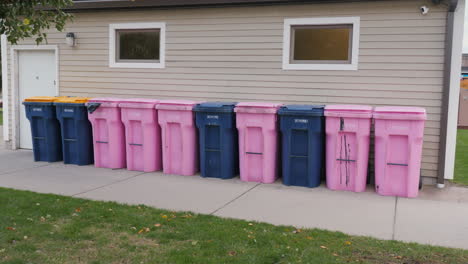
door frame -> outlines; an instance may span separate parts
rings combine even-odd
[[[57,45],[13,45],[11,48],[11,71],[12,103],[13,107],[12,122],[12,149],[19,149],[19,138],[20,134],[19,129],[20,111],[21,103],[17,100],[19,100],[19,88],[18,83],[19,78],[18,59],[18,51],[22,51],[26,50],[31,51],[54,51],[55,56],[56,72],[56,95],[59,96],[59,49]]]

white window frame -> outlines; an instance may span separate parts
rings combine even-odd
[[[358,70],[359,47],[360,25],[360,17],[326,17],[322,18],[302,18],[286,19],[284,20],[283,51],[283,70]],[[341,25],[344,24],[353,24],[351,59],[351,63],[341,64],[313,63],[291,63],[290,57],[291,55],[291,28],[294,26],[306,26],[329,25]]]
[[[148,23],[131,23],[109,24],[109,67],[114,68],[165,68],[165,61],[166,23],[164,22],[150,22]],[[160,29],[160,55],[159,62],[120,62],[116,60],[116,46],[117,48],[116,38],[117,30],[124,30],[127,29]]]

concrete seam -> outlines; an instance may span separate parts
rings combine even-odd
[[[232,203],[249,192],[261,184],[262,183],[257,183],[256,185],[250,188],[239,195],[230,201],[226,203],[209,214],[210,215],[212,215],[216,213]]]
[[[0,172],[0,176],[11,174],[15,174],[14,173],[23,171],[32,170],[34,169],[50,166],[54,164],[46,164],[44,165],[38,166],[30,168],[25,168],[13,170],[1,173]]]
[[[119,183],[129,180],[147,173],[144,172],[142,173],[131,176],[130,177],[119,180],[106,184],[99,186],[89,190],[84,191],[71,195],[71,197],[76,197],[76,196],[90,192],[103,188]]]
[[[392,240],[395,240],[396,234],[396,226],[397,214],[398,198],[399,197],[395,197],[395,201],[394,214],[393,220],[392,235]]]

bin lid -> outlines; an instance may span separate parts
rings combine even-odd
[[[105,102],[112,103],[117,103],[125,101],[127,99],[120,98],[102,97],[98,97],[96,98],[92,98],[87,102],[107,103]]]
[[[285,105],[280,108],[278,112],[279,115],[292,115],[311,116],[323,116],[324,110],[325,105]]]
[[[279,103],[259,102],[241,102],[237,104],[235,109],[234,110],[235,112],[254,113],[276,113],[277,111],[283,104]]]
[[[341,117],[362,118],[371,118],[372,116],[372,108],[371,106],[363,105],[327,105],[325,108],[324,116],[337,117]]]
[[[237,103],[235,102],[204,102],[206,103],[201,103],[195,106],[194,111],[199,112],[233,112],[235,107]]]
[[[156,105],[156,109],[163,110],[192,110],[196,104],[201,103],[197,101],[185,100],[162,100]]]
[[[34,97],[29,97],[25,99],[24,98],[24,102],[44,102],[42,103],[50,102],[54,102],[58,100],[59,99],[63,99],[68,97],[64,96],[58,97],[54,96],[32,96]]]
[[[124,99],[120,104],[119,102],[119,107],[124,108],[153,108],[161,101],[156,99],[140,98],[132,98],[130,99]]]
[[[102,97],[100,98],[90,98],[87,104],[92,103],[98,103],[102,104],[99,106],[104,107],[118,107],[118,104],[125,101],[125,99],[119,98]]]
[[[63,98],[59,98],[54,102],[57,103],[68,103],[83,104],[87,102],[91,98],[85,97],[65,97]]]
[[[426,120],[427,118],[426,109],[419,107],[409,107],[389,106],[385,106],[383,107],[376,107],[374,111],[373,117],[376,119],[387,119],[408,120]]]

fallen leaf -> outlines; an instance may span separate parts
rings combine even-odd
[[[15,231],[16,229],[17,228],[11,227],[6,227],[7,230]]]
[[[28,236],[26,236],[22,237],[26,240],[28,239]]]
[[[253,223],[248,223],[249,226],[253,226]]]
[[[309,236],[305,237],[309,240],[313,240],[313,237]]]
[[[349,241],[345,241],[346,246],[347,245],[351,245],[353,243]]]
[[[235,251],[229,251],[228,254],[230,256],[236,256],[237,254],[237,252]]]
[[[146,228],[142,228],[142,229],[138,231],[138,234],[140,234],[144,232],[146,232],[144,233],[150,232],[150,228],[144,227]]]
[[[161,227],[161,224],[158,223],[153,226],[157,227]]]
[[[136,230],[136,227],[131,227],[132,230]]]
[[[192,241],[192,245],[194,245],[194,246],[198,244],[198,241]]]
[[[40,220],[41,222],[45,222],[46,220],[47,219],[42,216],[40,218]]]
[[[82,209],[80,208],[76,208],[75,211],[76,212],[78,213],[81,212]]]
[[[325,246],[320,246],[320,248],[325,249],[329,249]]]
[[[166,215],[162,215],[162,218],[167,219],[169,217]]]
[[[302,232],[302,230],[301,229],[297,229],[292,232],[295,234]]]
[[[36,203],[36,206],[40,206],[40,203]]]
[[[336,257],[340,256],[339,255],[335,253],[331,254]]]

